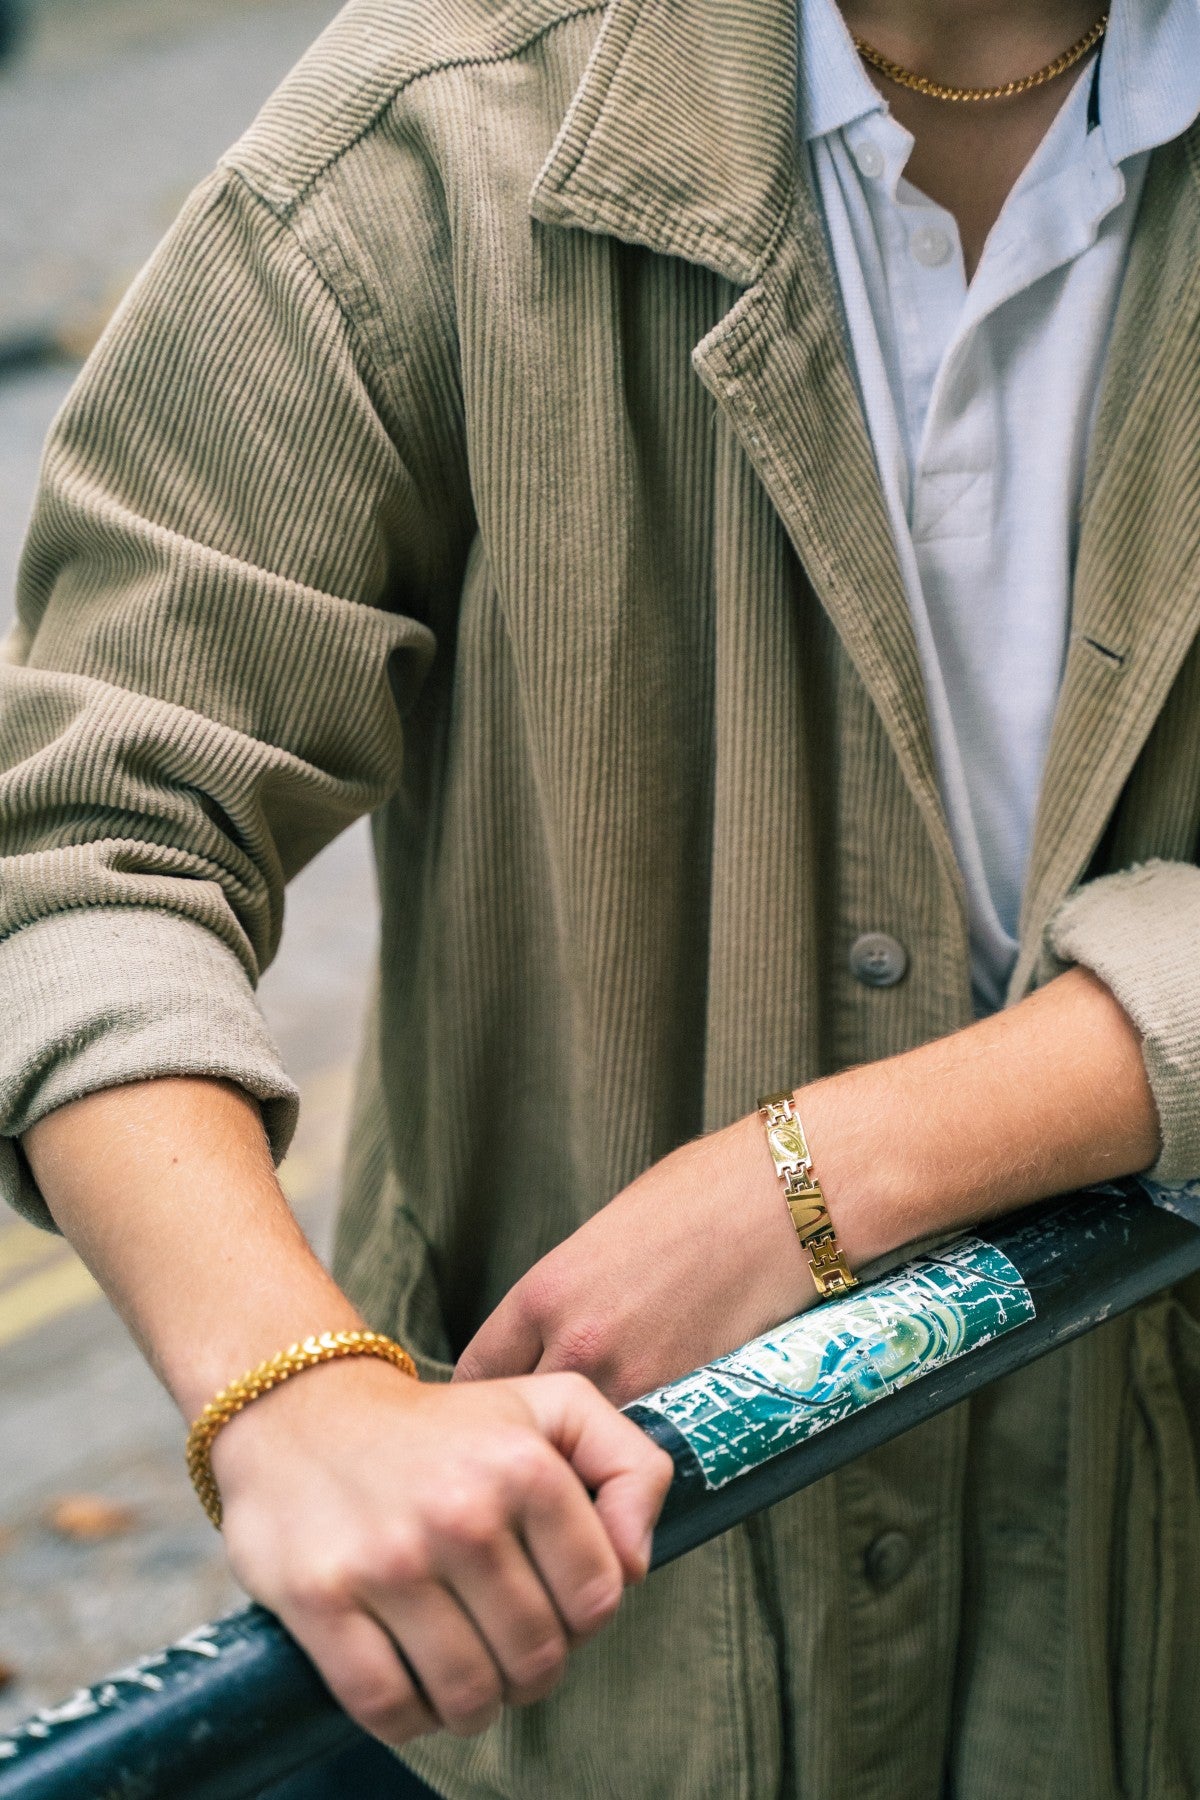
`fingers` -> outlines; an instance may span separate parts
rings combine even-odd
[[[500,1672],[506,1701],[522,1705],[544,1698],[555,1688],[565,1668],[569,1646],[562,1618],[522,1545],[510,1531],[492,1533],[479,1529],[461,1538],[456,1552],[445,1559],[440,1571],[455,1591],[484,1640]]]
[[[415,1736],[445,1728],[461,1736],[482,1731],[498,1717],[505,1694],[502,1673],[487,1643],[455,1597],[440,1583],[430,1580],[402,1586],[365,1587],[357,1599],[337,1611],[311,1606],[299,1612],[287,1611],[285,1623],[313,1660],[339,1703],[360,1725],[385,1742],[398,1746]],[[553,1612],[543,1594],[545,1612]]]
[[[383,1588],[363,1596],[399,1646],[440,1723],[456,1735],[471,1735],[484,1729],[498,1717],[504,1697],[503,1677],[491,1651],[455,1596],[439,1581],[416,1583],[403,1589]]]
[[[408,1393],[389,1415],[391,1392],[355,1388],[324,1418],[319,1456],[301,1444],[308,1416],[303,1410],[267,1432],[226,1499],[226,1544],[243,1584],[277,1612],[315,1662],[341,1705],[365,1728],[392,1745],[443,1726],[461,1735],[485,1729],[506,1701],[523,1704],[545,1697],[561,1677],[571,1644],[592,1636],[617,1610],[625,1585],[646,1573],[651,1530],[671,1475],[671,1460],[579,1375],[558,1374]],[[301,1515],[277,1500],[295,1492],[299,1470],[310,1501]],[[330,1460],[325,1437],[341,1432],[345,1453]],[[346,1417],[360,1391],[363,1396],[354,1431]]]
[[[542,1333],[531,1312],[523,1303],[521,1290],[519,1286],[504,1297],[466,1346],[456,1365],[453,1380],[476,1380],[528,1374],[536,1368],[543,1351]]]
[[[457,1527],[443,1537],[440,1569],[435,1558],[409,1562],[397,1552],[381,1558],[372,1576],[339,1574],[325,1593],[311,1585],[276,1607],[346,1712],[372,1734],[395,1746],[442,1727],[463,1736],[480,1732],[496,1720],[504,1703],[526,1704],[545,1697],[562,1676],[569,1650],[566,1630],[543,1584],[516,1538],[508,1531],[493,1532],[480,1525],[471,1543]]]
[[[347,1714],[371,1734],[394,1747],[439,1728],[439,1721],[419,1692],[387,1632],[364,1612],[348,1610],[296,1613],[284,1619],[289,1630],[316,1665],[329,1689]]]
[[[649,1566],[652,1532],[673,1475],[672,1459],[629,1420],[609,1404],[585,1378],[572,1374],[540,1376],[519,1385],[546,1437],[569,1463],[577,1477],[594,1495],[593,1519],[602,1526],[626,1580],[641,1580]]]
[[[620,1602],[625,1584],[623,1567],[584,1487],[562,1457],[548,1452],[544,1467],[523,1477],[521,1507],[523,1535],[530,1556],[573,1641],[590,1638],[613,1616]]]

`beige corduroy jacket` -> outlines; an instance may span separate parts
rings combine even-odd
[[[758,1093],[913,1045],[970,1018],[964,901],[936,781],[915,643],[811,198],[797,172],[793,0],[354,0],[190,204],[104,337],[55,427],[22,573],[19,626],[0,694],[3,1176],[14,1200],[36,1216],[42,1206],[14,1139],[49,1108],[100,1085],[181,1069],[230,1075],[260,1097],[277,1150],[287,1139],[295,1097],[256,1011],[252,985],[278,942],[285,880],[358,813],[374,812],[384,917],[380,975],[359,1090],[338,1267],[373,1320],[443,1366],[521,1271],[672,1145],[748,1110]],[[440,1791],[463,1800],[897,1800],[1074,1800],[1194,1800],[1200,1792],[1200,1323],[1179,1292],[1114,1323],[653,1577],[550,1700],[471,1742],[424,1740],[411,1760]],[[1200,1175],[1200,339],[1200,139],[1154,155],[1090,459],[1067,665],[1036,830],[1015,996],[1062,959],[1099,970],[1140,1025],[1163,1123],[1163,1176]],[[889,989],[860,985],[847,951],[869,929],[901,940],[909,973]]]

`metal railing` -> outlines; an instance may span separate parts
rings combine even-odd
[[[658,1567],[1200,1268],[1200,1228],[1156,1203],[1164,1195],[1132,1181],[1038,1206],[990,1225],[975,1261],[999,1280],[971,1274],[971,1248],[907,1265],[878,1284],[802,1317],[809,1353],[815,1319],[832,1356],[797,1386],[777,1377],[790,1355],[787,1326],[739,1353],[626,1409],[674,1457],[675,1477],[654,1538],[653,1564]],[[252,1605],[39,1714],[0,1742],[0,1800],[250,1800],[295,1771],[335,1755],[355,1733],[304,1656],[274,1617]],[[903,1317],[912,1341],[914,1320],[928,1351],[907,1367],[874,1368],[862,1331],[864,1296],[873,1315]],[[955,1333],[975,1293],[992,1308],[985,1329]],[[726,1464],[714,1475],[713,1444]]]

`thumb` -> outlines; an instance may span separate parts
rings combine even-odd
[[[610,1403],[581,1374],[563,1373],[532,1377],[517,1384],[544,1435],[564,1457],[593,1496],[595,1508],[628,1581],[640,1581],[649,1569],[652,1533],[675,1470],[670,1456]]]

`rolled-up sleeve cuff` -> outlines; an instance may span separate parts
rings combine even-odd
[[[1162,1138],[1161,1156],[1148,1174],[1167,1185],[1200,1177],[1200,869],[1190,864],[1156,861],[1084,884],[1065,901],[1047,927],[1045,975],[1075,963],[1088,968],[1107,985],[1142,1035],[1145,1066],[1159,1115]]]
[[[57,1107],[95,1091],[130,1082],[173,1075],[206,1076],[234,1081],[259,1102],[275,1162],[283,1157],[295,1128],[299,1095],[283,1067],[243,967],[231,949],[207,929],[178,915],[154,909],[106,907],[66,911],[40,920],[0,943],[0,986],[6,1014],[0,1048],[0,1196],[41,1226],[53,1223],[18,1142],[20,1134]]]

